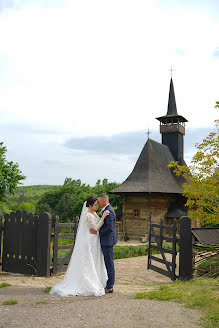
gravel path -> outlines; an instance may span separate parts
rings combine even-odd
[[[172,283],[169,279],[154,272],[146,269],[147,257],[138,257],[136,258],[115,260],[116,272],[116,282],[114,290],[114,294],[106,295],[102,297],[67,297],[63,298],[55,295],[50,295],[42,290],[47,286],[51,286],[62,279],[63,275],[47,278],[33,277],[16,274],[0,275],[0,283],[7,282],[13,286],[0,289],[0,328],[29,327],[50,327],[55,328],[62,327],[75,327],[79,328],[83,327],[100,328],[104,327],[117,328],[136,328],[140,327],[155,328],[170,328],[174,327],[193,328],[200,328],[198,323],[202,315],[199,311],[187,308],[181,304],[174,302],[166,302],[155,300],[137,300],[133,298],[136,292],[150,290],[158,283]],[[14,299],[19,302],[15,305],[2,305],[3,300]]]

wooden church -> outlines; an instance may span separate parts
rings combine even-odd
[[[164,218],[164,222],[171,224],[173,219],[187,214],[184,205],[186,200],[182,194],[182,184],[186,181],[181,177],[177,177],[168,166],[171,161],[179,161],[180,164],[185,164],[184,159],[184,145],[185,125],[186,119],[177,113],[173,82],[171,77],[167,114],[156,119],[160,122],[160,132],[162,136],[162,144],[150,139],[147,140],[135,165],[133,170],[126,180],[120,185],[112,190],[111,193],[120,194],[123,199],[122,217],[117,222],[117,232],[121,239],[134,239],[143,241],[147,241],[147,237],[149,225],[149,216],[152,211],[152,222],[159,222],[160,218]]]

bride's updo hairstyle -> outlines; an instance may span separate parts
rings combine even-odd
[[[93,196],[90,196],[87,198],[86,207],[88,207],[90,206],[88,205],[93,206],[95,202],[97,199],[97,198]]]

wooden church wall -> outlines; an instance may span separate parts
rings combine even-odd
[[[152,219],[154,223],[159,223],[161,218],[165,218],[170,202],[174,201],[176,196],[175,195],[155,194],[148,194],[146,195],[135,195],[125,196],[123,199],[123,215],[121,224],[122,226],[121,230],[123,230],[123,238],[125,234],[130,239],[142,240],[140,239],[148,234],[150,213],[152,212]],[[171,222],[164,219],[164,223],[172,224]],[[139,215],[135,216],[136,209],[139,211]]]
[[[147,234],[148,234],[149,220],[150,213],[152,210],[153,220],[154,222],[158,221],[166,208],[165,203],[161,198],[157,197],[152,197],[144,195],[132,195],[124,197],[123,202],[123,235],[127,236],[131,239],[135,239],[139,240]]]
[[[123,206],[123,233],[127,236],[132,239],[138,239],[142,236],[144,231],[148,230],[148,225],[145,219],[148,215],[147,204],[148,203],[147,199],[143,196],[127,196],[129,197],[124,197]],[[135,217],[134,213],[135,209],[139,211],[139,215]]]
[[[172,219],[166,219],[165,216],[169,207],[170,203],[175,201],[179,196],[172,194],[146,194],[140,195],[132,194],[134,195],[123,196],[123,214],[119,229],[120,231],[119,236],[123,237],[126,236],[130,239],[140,240],[148,234],[150,213],[152,212],[152,221],[155,223],[160,223],[160,219],[164,217],[164,223],[170,225],[172,224]],[[192,227],[198,227],[199,225],[198,221],[192,220]],[[139,210],[139,215],[135,217],[135,210]],[[179,223],[177,219],[177,226],[179,226]]]

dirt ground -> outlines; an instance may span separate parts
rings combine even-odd
[[[10,283],[12,286],[0,289],[0,328],[28,327],[75,327],[79,328],[83,327],[100,328],[104,327],[117,328],[136,328],[140,327],[155,328],[174,328],[172,327],[195,328],[200,327],[198,323],[202,316],[201,312],[196,310],[187,308],[176,302],[166,302],[155,300],[140,300],[134,299],[134,295],[138,292],[154,289],[158,283],[172,283],[170,279],[157,273],[147,269],[147,256],[134,258],[115,260],[116,280],[114,288],[114,293],[98,297],[62,297],[45,293],[43,289],[47,286],[52,286],[64,278],[64,274],[46,278],[44,277],[25,276],[20,274],[0,273],[0,284],[3,282]],[[19,302],[15,305],[2,305],[2,301],[14,299]]]

